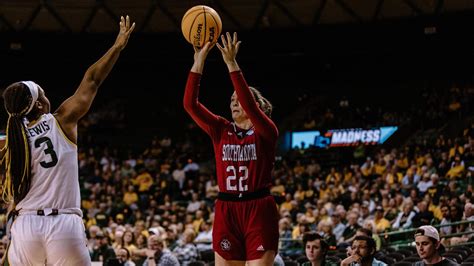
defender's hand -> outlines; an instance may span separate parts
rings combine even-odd
[[[122,15],[121,20],[119,24],[120,26],[120,30],[116,40],[114,46],[118,47],[120,50],[124,49],[128,42],[128,40],[131,34],[135,27],[135,23],[134,21],[131,25],[129,16],[127,15],[125,19]]]

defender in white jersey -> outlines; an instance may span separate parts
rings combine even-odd
[[[77,138],[77,122],[89,109],[100,85],[108,75],[128,41],[136,23],[131,24],[128,16],[120,18],[120,31],[114,44],[107,53],[87,70],[81,83],[75,93],[65,101],[60,106],[52,115],[50,111],[50,104],[43,89],[33,81],[24,81],[11,84],[3,93],[5,107],[9,115],[5,140],[0,142],[0,161],[5,170],[5,177],[3,181],[3,199],[11,203],[10,221],[12,221],[10,233],[11,238],[6,257],[10,265],[90,265],[91,261],[86,244],[85,230],[80,207],[80,193],[78,177]]]

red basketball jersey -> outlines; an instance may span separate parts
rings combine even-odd
[[[184,98],[184,107],[198,125],[211,137],[215,152],[217,179],[220,192],[235,193],[243,193],[256,191],[263,188],[269,188],[271,184],[271,173],[274,163],[276,143],[278,135],[278,130],[272,121],[258,106],[251,91],[245,81],[241,72],[237,71],[230,73],[232,81],[240,103],[254,126],[248,130],[239,129],[235,125],[224,118],[213,114],[197,100],[201,74],[190,72],[186,86]]]
[[[234,193],[239,193],[252,192],[264,188],[269,188],[271,185],[271,172],[273,167],[275,155],[275,142],[272,140],[265,140],[255,132],[255,128],[244,130],[237,128],[234,123],[225,121],[217,135],[212,137],[215,154],[218,185],[221,192]]]

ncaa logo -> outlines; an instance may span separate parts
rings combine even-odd
[[[231,245],[230,241],[226,239],[222,239],[220,243],[220,246],[223,251],[227,251],[231,249]]]

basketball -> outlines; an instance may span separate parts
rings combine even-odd
[[[216,11],[212,8],[204,5],[198,5],[189,9],[183,16],[181,24],[182,32],[186,40],[194,46],[201,48],[206,42],[216,43],[221,33],[222,29],[222,23],[220,17]]]

